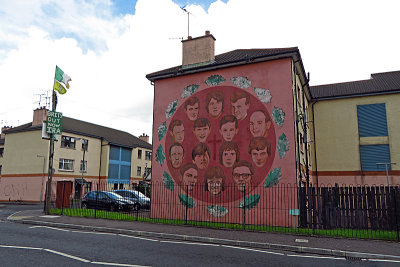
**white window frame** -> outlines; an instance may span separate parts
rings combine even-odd
[[[72,171],[70,172],[74,171],[74,160],[70,159],[68,159],[60,158],[59,161],[59,170],[62,171]],[[68,165],[66,164],[71,164],[71,168],[70,169],[68,168],[64,168]]]

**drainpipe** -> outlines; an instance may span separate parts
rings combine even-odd
[[[307,130],[307,123],[308,123],[305,119],[306,110],[305,107],[305,92],[304,87],[309,84],[309,72],[307,76],[307,80],[306,84],[302,85],[302,92],[303,110],[303,131],[304,129],[303,138],[304,138],[303,143],[305,143],[305,158],[306,176],[307,186],[309,186],[309,176],[308,157],[308,149]],[[304,142],[305,141],[307,142]]]
[[[299,141],[298,124],[298,115],[297,104],[298,106],[297,99],[297,73],[295,65],[293,65],[294,81],[294,93],[295,97],[294,101],[295,115],[294,124],[294,128],[296,140],[297,141],[296,144],[295,149],[296,147],[296,180],[298,177],[298,173],[300,174],[299,177],[299,181],[295,184],[298,184],[299,187],[301,187],[301,183],[302,177],[300,165],[299,145]]]
[[[319,185],[318,173],[317,160],[317,154],[316,139],[315,128],[316,126],[314,112],[314,105],[319,101],[316,101],[312,103],[312,108],[313,124],[313,128],[314,152],[315,170],[315,174],[316,178],[317,188]]]

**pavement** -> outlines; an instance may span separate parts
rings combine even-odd
[[[333,238],[287,234],[221,229],[211,229],[202,227],[170,225],[144,222],[128,221],[121,221],[102,219],[62,216],[46,216],[42,210],[25,210],[14,213],[7,218],[10,221],[24,224],[73,229],[121,234],[136,236],[157,238],[206,243],[264,249],[329,256],[344,257],[354,260],[365,259],[380,259],[398,261],[400,262],[400,242],[396,242],[376,240],[367,240],[343,238]]]

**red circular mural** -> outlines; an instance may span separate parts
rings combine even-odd
[[[165,150],[169,170],[176,184],[183,186],[193,198],[210,203],[217,202],[229,202],[234,201],[253,191],[255,187],[262,183],[268,174],[274,160],[276,145],[275,130],[270,115],[262,102],[245,90],[230,86],[218,86],[205,89],[186,98],[172,117],[168,127]],[[227,190],[228,186],[234,190]]]

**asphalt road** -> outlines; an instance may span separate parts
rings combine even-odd
[[[0,223],[0,266],[91,266],[95,265],[118,266],[317,266],[321,265],[328,266],[394,266],[399,263],[364,261],[349,261],[342,258],[326,257],[285,252],[270,251],[261,249],[253,249],[211,244],[134,237],[125,235],[78,231],[40,226],[34,226],[10,222],[2,219]],[[0,213],[2,218],[20,210],[21,206],[7,205],[7,208],[0,206]],[[37,206],[25,207],[37,210]]]

